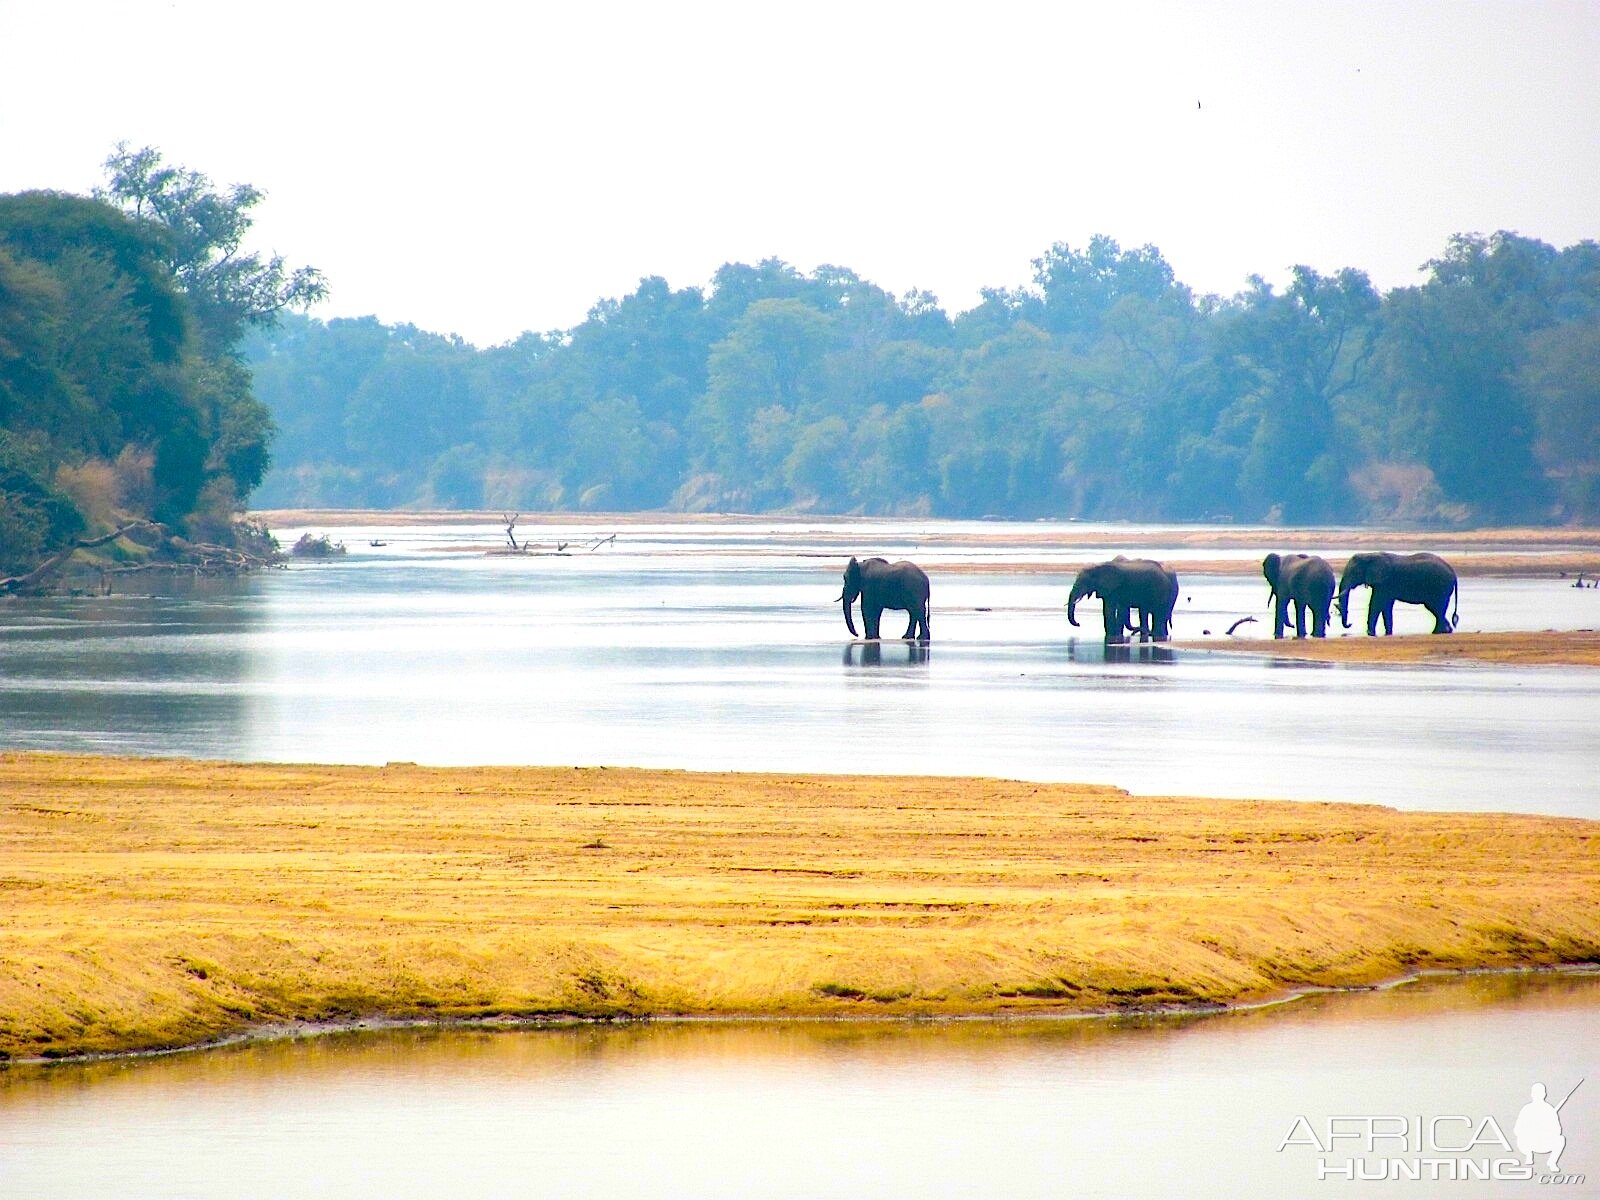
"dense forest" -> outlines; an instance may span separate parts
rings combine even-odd
[[[0,577],[30,570],[62,547],[138,526],[141,540],[114,549],[147,557],[195,542],[233,545],[238,511],[270,463],[271,416],[256,398],[238,346],[246,330],[268,326],[284,308],[320,299],[325,285],[315,269],[288,270],[281,259],[245,252],[241,247],[261,192],[245,184],[221,191],[200,173],[165,165],[156,150],[119,147],[107,162],[107,187],[94,197],[40,191],[0,196]]]
[[[1563,249],[1505,232],[1451,238],[1421,284],[1380,294],[1356,268],[1327,275],[1299,266],[1281,291],[1256,278],[1235,297],[1195,296],[1152,245],[1129,250],[1102,236],[1078,250],[1060,243],[1035,262],[1030,286],[986,291],[980,305],[952,318],[923,292],[898,297],[837,266],[804,274],[777,260],[722,266],[704,291],[647,277],[631,295],[598,303],[579,326],[484,349],[407,325],[291,317],[246,341],[258,393],[279,426],[274,469],[257,495],[258,504],[622,510],[653,509],[1251,521],[1444,523],[1569,520],[1600,517],[1600,244],[1585,242]]]
[[[90,197],[43,191],[0,196],[0,591],[62,549],[138,526],[156,532],[120,550],[237,542],[243,505],[820,512],[915,515],[1444,524],[1600,518],[1600,243],[1562,248],[1511,233],[1453,237],[1418,285],[1380,294],[1359,269],[1327,275],[1299,266],[1281,291],[1256,278],[1237,296],[1194,295],[1152,245],[1126,251],[1107,236],[1048,250],[1025,287],[987,290],[978,306],[952,317],[926,292],[896,296],[838,266],[803,273],[777,260],[721,266],[704,290],[647,277],[631,295],[599,302],[580,325],[488,348],[376,318],[318,320],[295,312],[326,294],[321,274],[244,248],[261,191],[164,164],[157,150],[121,147],[106,161],[107,186]]]

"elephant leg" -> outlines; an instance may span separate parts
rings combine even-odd
[[[1127,611],[1119,605],[1103,600],[1103,619],[1106,643],[1119,645],[1125,641],[1125,628],[1127,621]]]
[[[1441,602],[1438,608],[1429,605],[1429,611],[1435,618],[1435,626],[1431,633],[1435,634],[1447,634],[1453,631],[1447,616],[1448,602]]]
[[[880,636],[880,625],[883,608],[879,605],[868,605],[864,604],[862,613],[863,617],[865,637],[869,640],[877,640]]]
[[[1382,607],[1378,596],[1374,593],[1369,599],[1369,603],[1367,615],[1367,636],[1376,636],[1378,620]]]
[[[1381,613],[1383,621],[1385,636],[1393,636],[1393,617],[1395,600],[1390,599],[1383,608]]]
[[[1275,606],[1274,627],[1273,638],[1278,639],[1283,638],[1287,620],[1288,599],[1279,597]]]
[[[929,621],[929,602],[925,601],[922,605],[920,611],[920,619],[921,629],[920,640],[925,641],[931,641],[931,631]]]
[[[902,636],[902,640],[911,640],[915,637],[918,624],[918,615],[916,609],[914,608],[908,610],[909,621],[905,631]]]
[[[1302,639],[1306,638],[1306,603],[1297,600],[1295,604],[1296,616],[1296,639]]]
[[[1138,633],[1140,642],[1150,642],[1150,608],[1140,608],[1139,613],[1139,624],[1133,624],[1133,606],[1129,605],[1128,610],[1128,630]]]
[[[1312,636],[1316,638],[1325,638],[1327,629],[1328,613],[1325,608],[1315,608],[1313,612],[1313,621]]]

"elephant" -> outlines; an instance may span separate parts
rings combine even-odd
[[[1263,559],[1262,571],[1271,588],[1270,598],[1275,607],[1274,638],[1283,639],[1290,603],[1295,606],[1296,638],[1306,638],[1306,617],[1308,610],[1312,616],[1312,637],[1325,638],[1335,586],[1335,576],[1328,562],[1319,556],[1297,553],[1284,556],[1272,552]]]
[[[1434,634],[1451,633],[1459,620],[1458,578],[1455,571],[1445,560],[1429,552],[1402,555],[1386,552],[1364,552],[1351,555],[1340,576],[1337,599],[1339,613],[1343,627],[1350,628],[1348,613],[1349,593],[1356,587],[1367,586],[1371,588],[1367,617],[1367,634],[1375,637],[1378,618],[1382,616],[1386,635],[1393,634],[1393,608],[1396,601],[1424,605],[1435,618]],[[1448,617],[1445,613],[1454,598],[1457,610]]]
[[[930,586],[928,577],[922,569],[912,562],[903,560],[892,564],[882,558],[874,557],[859,561],[852,556],[844,572],[844,589],[841,596],[845,623],[852,637],[857,636],[851,610],[856,598],[860,598],[865,638],[873,640],[879,639],[881,614],[886,608],[908,612],[910,620],[902,638],[929,641]]]
[[[1069,623],[1077,627],[1075,612],[1077,602],[1089,595],[1098,595],[1102,600],[1105,635],[1107,643],[1123,643],[1126,631],[1137,628],[1145,640],[1165,641],[1169,639],[1172,616],[1179,590],[1178,576],[1153,560],[1117,558],[1079,571],[1070,593],[1067,609]],[[1130,612],[1139,609],[1139,625],[1129,625]]]

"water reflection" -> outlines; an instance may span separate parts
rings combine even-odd
[[[158,590],[132,590],[105,597],[40,599],[12,603],[0,615],[0,741],[8,745],[153,754],[182,753],[174,747],[202,743],[217,757],[245,756],[249,754],[252,700],[237,683],[254,675],[264,614],[263,594],[258,580],[177,580]]]
[[[877,667],[887,663],[893,666],[928,664],[931,657],[931,642],[918,640],[885,642],[877,640],[846,642],[843,653],[843,664],[848,667],[855,666]]]
[[[1288,1006],[1209,1017],[899,1023],[674,1024],[511,1033],[414,1031],[265,1044],[170,1059],[0,1071],[0,1157],[14,1195],[237,1198],[293,1195],[810,1197],[836,1194],[917,1197],[1361,1196],[1366,1185],[1317,1180],[1310,1156],[1278,1148],[1298,1115],[1490,1113],[1509,1129],[1532,1080],[1567,1087],[1600,1064],[1600,978],[1539,974],[1440,980],[1372,994],[1315,996]],[[1596,1171],[1600,1107],[1580,1090],[1566,1114],[1571,1169]],[[1438,1194],[1437,1185],[1390,1183],[1384,1190],[1406,1196]],[[1472,1200],[1505,1192],[1459,1182],[1448,1193]]]
[[[1067,662],[1079,664],[1176,664],[1179,660],[1179,653],[1168,644],[1136,640],[1119,643],[1108,643],[1102,639],[1090,637],[1071,637],[1066,640],[1064,647]]]

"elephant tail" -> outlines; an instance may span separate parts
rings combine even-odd
[[[1457,579],[1453,585],[1452,594],[1452,604],[1451,627],[1454,632],[1459,626],[1459,579]]]

